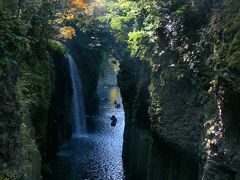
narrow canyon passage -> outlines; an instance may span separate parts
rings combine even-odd
[[[51,167],[53,171],[53,175],[51,179],[63,180],[68,179],[68,180],[87,179],[124,179],[124,174],[122,162],[122,149],[124,125],[124,112],[120,92],[117,85],[116,74],[113,70],[113,68],[110,63],[107,63],[104,71],[104,75],[100,78],[98,88],[98,94],[100,102],[99,105],[99,116],[86,118],[87,129],[87,133],[82,136],[75,136],[69,141],[65,142],[51,163]],[[112,127],[110,118],[113,114],[118,118],[117,125]],[[115,108],[114,102],[115,100],[122,105],[120,108]]]
[[[240,0],[34,0],[0,0],[0,180],[240,180]]]

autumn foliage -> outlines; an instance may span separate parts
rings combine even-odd
[[[71,26],[69,26],[69,22],[77,19],[83,17],[83,19],[89,17],[95,13],[92,12],[96,12],[97,9],[98,11],[103,7],[105,0],[65,0],[66,10],[61,12],[59,12],[56,14],[58,18],[55,19],[54,22],[59,25],[56,25],[61,27],[59,32],[60,32],[61,37],[65,39],[65,40],[72,39],[75,35],[76,37],[76,30]]]
[[[72,10],[76,11],[77,10],[85,10],[90,11],[90,7],[88,3],[87,5],[86,1],[85,3],[84,0],[71,0],[70,3],[72,7]]]
[[[63,39],[72,39],[72,37],[76,36],[76,32],[74,28],[70,26],[67,26],[60,29],[60,31],[61,35],[65,38]]]

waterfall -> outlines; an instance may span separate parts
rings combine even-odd
[[[79,76],[79,73],[77,65],[71,55],[67,54],[68,58],[68,61],[70,69],[70,73],[72,84],[73,93],[71,103],[71,114],[70,114],[75,126],[74,130],[73,137],[81,137],[85,135],[86,135],[86,120],[84,103],[83,99],[82,88],[81,80]]]

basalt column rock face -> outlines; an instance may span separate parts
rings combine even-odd
[[[239,28],[240,30],[239,15],[240,2],[232,0],[212,1],[195,0],[186,10],[182,18],[177,22],[172,9],[167,6],[167,14],[171,21],[167,22],[165,29],[159,29],[159,56],[150,58],[145,63],[141,62],[125,60],[121,63],[119,80],[126,116],[126,124],[124,136],[124,146],[123,155],[125,163],[131,177],[139,179],[148,179],[193,180],[197,179],[212,180],[238,180],[240,176],[240,147],[239,143],[240,133],[240,117],[239,112],[240,93],[239,89],[240,59],[239,49],[240,41]],[[180,0],[178,5],[184,6],[188,3]],[[174,27],[170,33],[166,27]]]
[[[48,131],[47,136],[48,141],[47,146],[47,151],[49,155],[52,155],[56,153],[59,147],[63,142],[71,137],[72,133],[72,123],[70,119],[69,118],[69,114],[71,106],[71,94],[72,94],[70,74],[67,60],[68,61],[67,57],[62,54],[56,53],[55,53],[53,57],[54,67],[54,88],[51,101],[51,105],[49,111]]]
[[[198,173],[198,160],[191,158],[194,156],[190,153],[184,152],[181,148],[176,146],[173,141],[171,143],[158,136],[152,131],[151,126],[152,123],[149,117],[150,112],[148,112],[150,99],[149,89],[150,81],[150,69],[147,63],[140,62],[131,60],[122,62],[118,79],[121,90],[125,112],[126,122],[124,134],[124,140],[123,157],[125,166],[130,178],[135,179],[182,179],[197,179]]]
[[[240,21],[240,14],[239,10],[240,6],[240,2],[236,1],[224,1],[219,1],[217,5],[213,3],[213,8],[221,7],[221,11],[214,12],[207,28],[208,28],[210,33],[216,33],[216,35],[206,40],[210,41],[214,39],[213,50],[209,56],[217,61],[213,67],[215,78],[210,82],[211,87],[209,90],[212,100],[214,103],[215,111],[208,111],[212,109],[208,107],[205,111],[207,115],[204,119],[204,135],[202,140],[204,149],[200,151],[206,153],[204,164],[203,177],[205,179],[240,179],[240,160],[239,156],[240,148],[239,144],[240,136],[240,113],[239,109],[240,95],[239,86],[240,88],[240,67],[240,56],[239,52],[240,42],[240,36],[239,32],[240,26],[239,19]],[[205,107],[211,101],[209,100]]]
[[[147,63],[131,60],[122,62],[120,66],[120,70],[118,78],[118,83],[120,87],[125,111],[125,116],[126,120],[125,123],[123,157],[126,168],[129,172],[131,178],[136,179],[147,179],[148,163],[148,159],[149,153],[151,146],[152,140],[149,129],[150,127],[150,123],[147,110],[148,108],[149,92],[148,94],[149,76],[149,69]]]

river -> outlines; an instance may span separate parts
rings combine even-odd
[[[125,119],[120,92],[116,80],[116,74],[113,70],[111,63],[107,62],[105,65],[104,75],[100,78],[97,92],[100,100],[99,107],[99,114],[95,117],[87,117],[86,119],[87,133],[83,136],[74,137],[63,144],[56,156],[51,162],[51,167],[53,174],[52,179],[61,180],[79,180],[84,179],[119,180],[124,179],[124,173],[122,159],[122,146],[123,142],[124,120]],[[117,125],[112,127],[110,118],[113,114],[118,118]],[[114,101],[117,100],[121,105],[120,109],[115,108]]]

